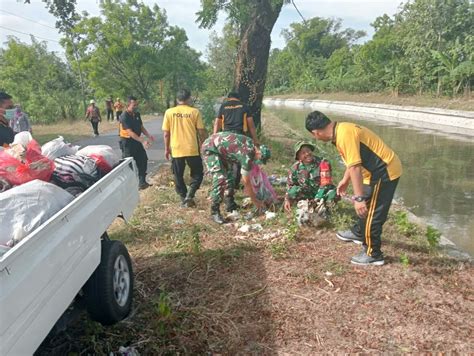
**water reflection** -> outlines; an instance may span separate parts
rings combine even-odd
[[[402,161],[404,172],[397,189],[397,198],[402,198],[405,204],[411,211],[442,231],[444,235],[453,241],[462,249],[474,256],[474,140],[461,136],[449,135],[407,126],[393,124],[381,121],[363,120],[332,115],[332,120],[357,122],[369,128],[382,137],[385,142],[396,151]],[[304,127],[304,119],[309,110],[270,108],[269,111],[277,115],[303,134],[309,137]]]

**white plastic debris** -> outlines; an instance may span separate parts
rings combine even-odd
[[[235,221],[239,219],[240,217],[240,215],[238,211],[237,210],[233,210],[231,213],[227,214],[226,218],[232,221]]]
[[[250,225],[246,224],[242,225],[238,230],[239,231],[245,233],[249,232],[251,228]]]
[[[275,218],[276,217],[276,213],[268,211],[267,212],[266,210],[265,215],[266,220],[270,220]]]

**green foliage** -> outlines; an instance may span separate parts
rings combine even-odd
[[[432,248],[437,247],[439,244],[441,233],[436,229],[429,225],[428,224],[427,229],[425,235],[429,245]]]
[[[394,219],[398,232],[408,237],[414,237],[419,233],[419,229],[417,225],[408,221],[408,215],[406,211],[397,211],[394,215]]]
[[[83,117],[80,98],[81,97],[77,77],[65,63],[53,53],[47,51],[45,43],[40,43],[33,39],[32,44],[28,45],[21,42],[14,38],[10,38],[5,49],[0,50],[0,80],[2,88],[14,97],[14,101],[22,105],[23,110],[27,112],[34,123],[50,123],[60,119],[71,119]]]
[[[152,301],[153,310],[156,316],[154,320],[156,330],[157,330],[160,335],[165,335],[167,326],[172,322],[173,318],[173,313],[170,299],[167,293],[161,292],[158,297]]]
[[[287,42],[285,49],[272,51],[269,63],[268,93],[279,93],[293,91],[307,92],[342,91],[365,92],[370,91],[389,91],[395,95],[401,93],[432,92],[438,95],[445,94],[454,96],[460,93],[462,87],[466,93],[471,91],[474,74],[474,37],[471,32],[474,27],[474,4],[468,0],[416,0],[405,3],[393,18],[385,14],[377,18],[372,25],[376,32],[371,40],[362,45],[354,45],[363,34],[350,29],[343,30],[339,20],[317,18],[311,19],[305,23],[295,23],[290,25],[290,29],[284,31]]]
[[[410,263],[408,255],[406,253],[402,253],[400,256],[400,262],[404,267],[408,267]]]
[[[298,235],[299,229],[299,227],[297,223],[296,216],[292,216],[292,218],[290,221],[288,226],[285,230],[285,238],[290,241],[295,241]]]
[[[199,54],[188,46],[184,30],[168,24],[165,11],[155,5],[151,7],[137,1],[118,2],[107,0],[101,5],[102,17],[84,17],[73,27],[71,36],[63,39],[70,59],[76,51],[80,54],[79,64],[73,64],[76,69],[80,66],[87,74],[87,78],[97,97],[118,96],[124,97],[133,94],[148,102],[150,107],[161,98],[170,102],[178,88],[200,89],[203,85],[199,73],[205,69],[199,58]]]

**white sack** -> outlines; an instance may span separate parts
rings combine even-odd
[[[74,199],[74,197],[70,194],[56,185],[39,180],[34,180],[21,185],[0,194],[0,245],[13,246],[37,228],[48,219]]]
[[[115,166],[119,163],[120,158],[115,152],[112,147],[105,145],[90,145],[78,150],[77,154],[88,156],[93,158],[97,160],[99,157],[104,160],[111,170]],[[98,166],[103,169],[99,161]]]
[[[42,147],[42,154],[52,160],[61,157],[69,155],[75,155],[80,147],[78,146],[73,146],[70,144],[64,142],[64,138],[60,135],[59,137],[46,143]]]

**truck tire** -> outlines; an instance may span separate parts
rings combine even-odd
[[[83,289],[86,306],[91,318],[92,319],[99,322],[104,325],[111,325],[123,319],[131,312],[134,279],[131,261],[130,257],[126,248],[120,241],[106,240],[102,240],[101,260],[100,264],[86,283]]]

